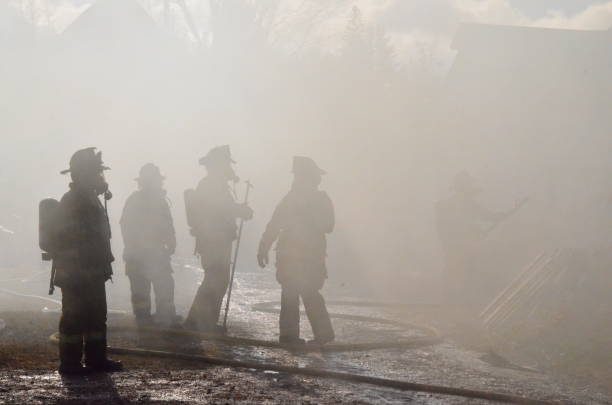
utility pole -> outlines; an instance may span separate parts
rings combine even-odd
[[[167,28],[170,28],[170,0],[164,0],[163,14],[164,24]]]
[[[184,0],[174,0],[178,5],[180,7],[186,22],[190,30],[192,35],[198,46],[201,45],[201,38],[193,19],[191,14]]]
[[[189,9],[186,4],[184,0],[163,0],[163,15],[164,25],[168,28],[166,29],[172,30],[174,27],[172,16],[172,8],[173,3],[177,5],[180,9],[183,15],[183,17],[188,27],[190,32],[198,46],[202,45],[201,44],[201,37],[198,31],[194,20]]]

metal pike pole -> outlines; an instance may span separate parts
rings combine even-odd
[[[245,220],[241,219],[238,232],[232,265],[230,281],[228,293],[227,297],[223,322],[223,331],[226,332],[227,330],[227,323],[229,308],[233,285],[234,278],[236,269],[237,261],[243,228]],[[252,184],[247,179],[246,184],[246,190],[245,194],[244,205],[248,204],[249,192],[252,187]]]

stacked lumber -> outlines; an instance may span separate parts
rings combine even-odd
[[[517,322],[523,322],[532,314],[536,312],[540,306],[544,304],[546,297],[550,295],[550,286],[554,284],[554,280],[561,278],[568,269],[566,256],[560,249],[549,254],[541,253],[521,271],[519,275],[500,292],[480,313],[480,319],[486,328],[492,331],[501,331],[516,326]],[[542,293],[546,290],[546,295]]]

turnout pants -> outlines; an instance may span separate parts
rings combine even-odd
[[[157,317],[164,323],[169,323],[173,322],[176,316],[176,311],[174,301],[174,280],[171,271],[164,269],[154,272],[140,266],[128,265],[128,276],[130,280],[132,309],[138,323],[149,322],[152,316],[151,311],[151,289],[153,288],[155,296],[155,309]]]
[[[447,253],[446,258],[446,297],[449,305],[465,309],[477,307],[477,303],[476,296],[478,292],[477,283],[478,285],[478,278],[475,274],[475,256],[460,251]]]
[[[196,294],[195,298],[186,321],[187,327],[199,330],[208,330],[212,329],[217,325],[224,296],[229,286],[232,248],[233,241],[213,241],[205,246],[204,252],[201,252],[201,263],[205,273],[204,279]]]
[[[330,340],[334,339],[334,333],[329,314],[326,307],[324,299],[319,291],[320,287],[314,286],[310,283],[303,283],[287,281],[282,284],[281,301],[281,309],[279,321],[280,338],[299,338],[300,332],[300,297],[302,299],[307,317],[311,325],[315,339]]]
[[[80,365],[84,353],[86,364],[92,365],[102,362],[106,359],[106,332],[107,306],[104,282],[92,282],[85,285],[62,287],[62,313],[59,324],[60,340],[59,346],[60,360],[63,365]]]

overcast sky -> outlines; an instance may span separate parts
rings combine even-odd
[[[352,8],[355,4],[361,9],[365,23],[385,30],[396,52],[399,64],[411,63],[409,59],[426,47],[438,59],[442,70],[453,60],[453,54],[449,44],[460,23],[481,23],[573,29],[605,30],[612,26],[612,0],[335,0],[331,1],[313,0],[251,0],[261,5],[280,4],[277,20],[282,21],[274,36],[278,45],[293,48],[294,44],[333,52],[341,47],[343,35]],[[94,0],[7,0],[16,8],[23,7],[28,17],[35,16],[38,25],[49,25],[52,30],[60,32],[92,4]],[[208,0],[185,0],[199,29],[203,32],[207,31]],[[161,20],[163,0],[137,0],[155,19]],[[176,28],[185,25],[180,10],[175,5],[172,9]],[[33,14],[27,12],[27,4],[37,4],[38,12]],[[182,32],[187,36],[189,31],[184,26]]]
[[[481,22],[506,20],[511,22],[527,24],[540,23],[540,25],[566,25],[573,28],[601,28],[601,24],[612,25],[612,1],[608,0],[338,0],[323,2],[312,0],[282,0],[283,4],[303,5],[309,3],[313,6],[326,7],[337,14],[345,14],[354,5],[358,5],[366,13],[373,12],[378,14],[393,11],[397,18],[407,17],[408,20],[415,20],[407,14],[411,11],[426,25],[444,14],[451,15],[456,14],[457,20],[470,20],[475,19]],[[41,10],[39,14],[46,13],[57,29],[61,29],[96,0],[5,0],[17,7],[27,8],[32,2]],[[194,14],[205,11],[208,0],[185,0]],[[136,0],[149,9],[160,9],[163,0]],[[257,3],[271,3],[279,0],[251,0]],[[42,24],[46,16],[39,15]],[[576,20],[581,20],[582,26],[578,25]],[[585,16],[591,18],[585,20]],[[595,21],[599,17],[599,22]]]
[[[533,18],[537,18],[545,16],[550,10],[559,10],[571,15],[577,13],[586,9],[590,6],[596,4],[609,2],[605,0],[510,0],[510,4],[520,10],[527,15]]]

